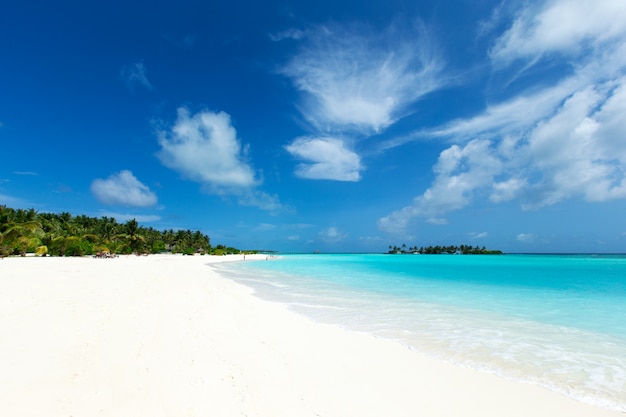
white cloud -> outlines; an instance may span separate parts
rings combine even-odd
[[[450,222],[446,219],[444,218],[440,218],[432,217],[426,220],[428,223],[436,225],[446,225]]]
[[[626,197],[626,136],[624,132],[626,112],[626,79],[620,79],[610,84],[619,86],[613,90],[602,84],[580,89],[546,113],[541,120],[522,124],[523,130],[513,126],[501,126],[499,122],[480,124],[482,130],[476,126],[465,131],[459,127],[463,122],[456,122],[445,128],[455,140],[462,141],[473,131],[474,136],[488,139],[472,139],[465,146],[453,145],[443,151],[433,171],[437,174],[431,186],[410,205],[387,216],[379,221],[379,226],[384,230],[397,232],[405,229],[412,217],[440,217],[448,212],[462,208],[471,203],[475,195],[485,193],[494,204],[519,199],[524,209],[535,209],[571,198],[582,198],[588,201],[604,201]]]
[[[570,78],[554,86],[529,94],[522,94],[507,101],[490,105],[479,115],[466,119],[456,120],[434,130],[420,133],[422,135],[430,135],[438,137],[452,137],[457,141],[469,140],[479,135],[491,134],[497,136],[502,136],[506,134],[523,133],[529,129],[540,120],[547,116],[578,88],[584,84],[579,80]]]
[[[517,235],[516,240],[517,240],[521,242],[531,242],[535,241],[537,237],[535,234],[531,233],[521,233]]]
[[[318,233],[319,237],[323,240],[331,243],[335,243],[343,240],[348,236],[346,234],[336,227],[332,226],[334,227],[329,227],[323,230]]]
[[[182,36],[177,36],[167,33],[163,35],[164,39],[168,41],[171,44],[179,48],[186,49],[192,49],[196,43],[197,37],[195,34],[189,34]]]
[[[432,185],[421,195],[415,197],[412,204],[379,220],[379,228],[387,232],[398,233],[405,231],[411,219],[415,217],[424,217],[431,218],[430,223],[445,224],[445,220],[438,217],[442,214],[465,207],[472,201],[475,190],[492,183],[495,176],[502,172],[502,162],[498,159],[490,142],[485,140],[475,140],[470,142],[464,148],[454,145],[442,152],[437,163],[433,169],[437,175]]]
[[[153,87],[147,77],[147,70],[143,62],[137,62],[132,64],[125,66],[121,69],[120,74],[122,78],[128,87],[132,89],[136,86],[140,86],[145,88],[151,90]]]
[[[363,168],[360,161],[360,157],[354,152],[346,148],[344,142],[339,139],[327,137],[300,137],[284,148],[294,156],[305,161],[296,168],[296,175],[303,178],[345,181],[358,181],[360,178],[360,172]]]
[[[382,242],[387,241],[386,240],[379,236],[363,236],[358,239],[361,243],[370,245],[374,244],[378,245]]]
[[[307,32],[305,44],[300,51],[280,72],[291,78],[296,87],[306,95],[300,111],[315,128],[321,131],[358,131],[375,132],[385,128],[410,111],[409,106],[421,97],[442,85],[440,74],[443,65],[436,56],[426,31],[422,26],[403,32],[393,27],[382,33],[373,33],[367,28],[362,27],[351,30],[335,27],[324,26]]]
[[[20,198],[7,195],[3,194],[0,194],[0,205],[5,205],[11,207],[20,207],[28,205],[26,201]]]
[[[490,200],[495,203],[507,202],[515,198],[527,185],[527,181],[523,179],[515,178],[510,178],[500,182],[494,181],[492,184],[492,191],[489,197]]]
[[[106,179],[97,179],[92,182],[91,187],[91,192],[97,200],[104,204],[111,205],[121,205],[137,207],[147,207],[154,206],[157,202],[157,196],[148,187],[143,184],[128,170],[124,170],[112,175]]]
[[[294,40],[299,40],[305,37],[308,31],[294,28],[289,29],[278,33],[270,34],[269,37],[272,41],[277,42],[287,39]]]
[[[473,239],[483,239],[487,237],[488,236],[488,232],[471,232],[473,233],[469,233],[468,236]]]
[[[291,212],[291,208],[286,206],[281,203],[277,195],[271,195],[262,191],[254,189],[245,189],[234,193],[238,196],[238,202],[240,205],[257,207],[263,210],[267,211],[271,214],[276,215],[280,213]]]
[[[275,230],[278,227],[274,224],[265,223],[261,223],[257,225],[253,230],[259,232],[263,232]]]
[[[598,0],[591,2],[587,0],[553,0],[540,3],[531,3],[525,8],[521,10],[511,26],[496,43],[491,52],[492,59],[499,63],[505,63],[515,59],[536,59],[551,52],[558,52],[573,55],[578,55],[588,48],[602,48],[615,39],[622,39],[626,34],[626,3],[621,0]]]
[[[529,202],[529,207],[548,205],[573,197],[582,197],[589,201],[604,201],[617,198],[626,198],[626,172],[623,167],[626,160],[626,148],[623,144],[625,134],[609,137],[598,135],[600,124],[597,117],[605,116],[602,109],[595,111],[600,105],[611,103],[609,99],[594,88],[590,87],[575,94],[567,100],[554,116],[541,123],[533,132],[525,149],[536,170],[540,172],[540,179],[533,184],[535,201]]]
[[[179,108],[177,121],[170,130],[160,130],[158,139],[161,149],[157,155],[163,165],[178,172],[186,178],[202,184],[205,191],[219,195],[236,197],[240,205],[257,207],[275,214],[291,209],[281,204],[278,197],[256,189],[260,182],[255,176],[253,168],[247,161],[247,148],[242,146],[228,114],[224,112],[215,113],[210,111],[202,111],[192,115],[184,108]]]
[[[626,2],[603,1],[583,6],[581,2],[554,0],[524,9],[508,30],[495,44],[492,55],[497,71],[517,60],[527,60],[527,65],[539,65],[537,60],[547,53],[558,52],[561,65],[572,68],[552,85],[538,85],[505,101],[490,105],[481,113],[468,119],[456,120],[436,129],[414,133],[414,137],[431,136],[448,139],[456,143],[442,152],[434,170],[436,177],[430,187],[409,205],[379,220],[379,228],[396,233],[403,232],[414,217],[439,218],[447,212],[465,207],[477,197],[487,196],[492,203],[499,203],[519,199],[522,208],[535,209],[573,198],[598,202],[626,198],[626,77],[626,20]],[[607,32],[602,31],[602,17],[606,17]],[[579,23],[585,12],[590,22]],[[563,23],[551,25],[557,15]],[[577,50],[576,41],[585,43]],[[575,9],[578,4],[583,12]],[[571,15],[574,26],[568,19]]]
[[[257,184],[253,170],[245,160],[245,156],[235,130],[227,113],[204,111],[191,115],[187,109],[179,107],[177,121],[171,130],[159,132],[159,142],[161,149],[157,156],[164,165],[178,172],[187,178],[204,184],[217,191],[227,188],[248,188]]]

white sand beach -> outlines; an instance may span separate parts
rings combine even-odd
[[[205,264],[242,259],[235,257],[155,255],[104,259],[82,258],[5,258],[0,265],[0,416],[66,417],[255,416],[271,417],[462,416],[604,417],[623,414],[583,404],[537,386],[518,383],[432,359],[396,343],[314,322],[288,311],[284,306],[260,300],[247,288],[222,277]]]

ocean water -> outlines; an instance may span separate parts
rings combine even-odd
[[[286,304],[295,311],[316,320],[394,340],[421,352],[463,366],[497,374],[506,378],[537,384],[584,402],[626,413],[626,256],[556,255],[339,255],[285,255],[271,260],[216,265],[221,273],[252,288],[258,297]]]

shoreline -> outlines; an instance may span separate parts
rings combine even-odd
[[[616,416],[624,414],[582,403],[543,388],[460,367],[422,355],[398,343],[328,325],[313,322],[288,310],[284,305],[258,299],[249,288],[220,275],[210,264],[243,260],[241,254],[222,257],[201,256],[151,255],[104,259],[82,258],[6,258],[0,262],[0,318],[3,379],[0,383],[0,413],[8,415],[33,416],[178,416],[182,415],[259,416],[430,416]],[[265,260],[267,255],[246,255],[246,259]]]

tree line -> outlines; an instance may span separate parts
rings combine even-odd
[[[407,248],[406,244],[402,244],[401,247],[389,245],[389,253],[392,254],[503,254],[503,252],[499,250],[489,250],[485,248],[485,246],[480,247],[478,246],[464,245],[456,246],[452,245],[448,246],[430,246],[417,248],[417,246]]]
[[[71,214],[66,212],[58,213],[39,213],[32,209],[14,209],[0,204],[0,255],[19,255],[24,256],[29,252],[37,255],[68,256],[82,256],[100,253],[121,254],[137,254],[169,252],[173,253],[192,254],[196,253],[222,255],[228,253],[241,253],[238,249],[221,245],[212,247],[208,236],[198,231],[169,229],[160,231],[150,227],[141,226],[134,218],[121,224],[114,218],[105,216],[98,218]]]

